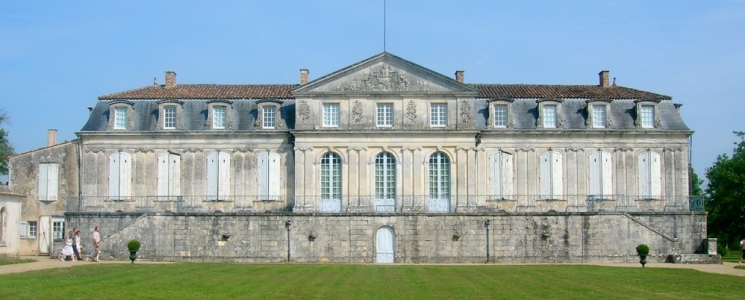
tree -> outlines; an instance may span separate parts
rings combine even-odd
[[[706,191],[706,209],[708,213],[708,228],[710,235],[715,236],[726,245],[731,245],[740,238],[745,237],[745,132],[736,130],[735,134],[741,139],[736,145],[731,158],[726,154],[719,155],[714,165],[706,169],[706,175],[709,181]]]
[[[704,192],[701,186],[703,184],[703,180],[698,178],[700,177],[698,175],[695,171],[692,167],[690,168],[691,184],[690,195],[696,195],[694,196],[704,195]]]
[[[8,157],[13,154],[13,150],[7,137],[7,133],[4,129],[0,127],[0,175],[8,174]],[[0,109],[0,125],[9,120],[4,110]]]

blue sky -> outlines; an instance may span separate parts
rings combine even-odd
[[[93,106],[101,95],[152,85],[154,76],[162,84],[165,70],[176,70],[178,83],[247,84],[270,83],[298,83],[300,68],[308,68],[312,80],[383,51],[383,1],[101,1],[45,2],[0,0],[0,105],[12,119],[4,126],[17,153],[45,146],[47,128],[58,128],[60,141],[72,139],[87,119],[87,106]],[[451,77],[455,70],[464,70],[467,83],[597,84],[597,72],[608,69],[619,85],[672,96],[675,103],[683,103],[682,116],[694,133],[693,165],[701,176],[720,153],[731,153],[737,139],[732,130],[745,130],[745,92],[745,1],[427,1],[387,1],[387,51]]]

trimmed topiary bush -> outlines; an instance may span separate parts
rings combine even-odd
[[[640,255],[648,255],[650,250],[648,246],[644,244],[639,244],[636,248],[637,253]]]
[[[135,239],[128,241],[127,246],[128,250],[132,251],[136,251],[140,249],[141,245],[141,243],[137,240],[133,240]]]

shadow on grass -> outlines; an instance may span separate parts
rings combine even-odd
[[[21,259],[16,257],[0,256],[0,266],[4,265],[17,264],[34,262],[37,260],[33,259]]]

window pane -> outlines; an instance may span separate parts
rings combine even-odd
[[[341,161],[338,155],[331,153],[326,153],[321,160],[321,199],[341,199]]]
[[[35,238],[37,234],[37,222],[35,221],[29,221],[28,224],[28,228],[29,232],[28,234],[28,238]]]
[[[430,114],[431,122],[431,126],[447,126],[447,104],[431,104],[431,110]]]
[[[375,195],[377,199],[393,199],[396,193],[395,188],[395,160],[391,153],[380,153],[375,160]]]
[[[213,109],[213,128],[220,129],[221,129],[225,128],[226,114],[226,108],[223,106],[215,106]]]
[[[378,104],[377,107],[377,126],[392,126],[392,111],[393,105],[391,104]]]
[[[554,105],[547,105],[543,107],[543,124],[544,128],[555,128],[556,126],[556,106]]]
[[[654,126],[654,107],[652,106],[642,106],[642,127],[645,128],[653,128]]]
[[[275,122],[276,108],[274,107],[264,107],[263,110],[263,127],[266,128],[274,128],[275,126]]]
[[[114,129],[126,129],[127,119],[127,108],[125,107],[117,107],[119,108],[115,108],[115,116]]]
[[[439,152],[432,155],[429,160],[429,196],[432,198],[440,198],[449,197],[450,175],[450,163],[448,157],[443,153]]]
[[[329,127],[338,126],[339,124],[339,104],[324,104],[323,107],[323,126],[331,126]]]
[[[174,107],[168,107],[164,108],[164,128],[167,129],[174,129],[176,126],[176,108]]]
[[[606,107],[604,106],[593,106],[593,127],[596,128],[605,128],[606,126]]]
[[[494,126],[497,127],[506,127],[507,123],[507,109],[506,105],[498,105],[494,106]]]

